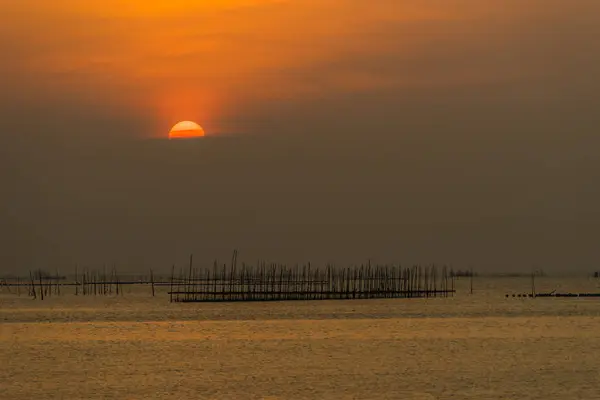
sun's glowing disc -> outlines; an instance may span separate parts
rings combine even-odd
[[[202,127],[196,123],[191,121],[183,121],[176,123],[172,128],[169,133],[169,139],[185,139],[203,137],[205,133]]]

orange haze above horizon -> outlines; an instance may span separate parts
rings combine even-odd
[[[0,46],[11,54],[0,68],[0,72],[21,78],[17,96],[53,98],[59,94],[69,101],[129,110],[138,117],[155,119],[157,136],[169,130],[166,120],[198,120],[212,132],[218,133],[225,118],[265,101],[293,101],[340,94],[454,83],[477,83],[495,77],[506,80],[524,72],[519,66],[494,74],[490,73],[497,63],[450,66],[437,69],[410,63],[423,57],[436,58],[448,34],[455,44],[463,40],[470,47],[480,45],[478,37],[488,35],[485,40],[496,40],[498,27],[480,23],[490,18],[527,15],[523,0],[495,2],[431,0],[381,0],[374,2],[350,0],[217,0],[200,2],[195,0],[85,0],[21,0],[4,4],[0,21]],[[529,0],[530,4],[539,4],[541,0]],[[403,65],[401,71],[390,66]]]

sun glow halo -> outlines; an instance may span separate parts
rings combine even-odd
[[[196,123],[191,121],[181,121],[172,127],[169,133],[169,139],[184,139],[204,137],[205,133],[202,127]]]

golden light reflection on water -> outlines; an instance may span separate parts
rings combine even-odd
[[[243,340],[258,341],[281,340],[404,340],[439,339],[447,340],[458,339],[527,339],[543,337],[550,338],[593,338],[598,336],[597,332],[600,328],[600,321],[583,317],[561,318],[560,325],[556,325],[556,318],[550,317],[527,318],[521,317],[511,318],[480,318],[475,320],[468,318],[425,318],[380,320],[364,319],[342,320],[272,320],[250,321],[190,321],[168,322],[164,321],[116,322],[97,321],[82,323],[31,323],[6,325],[0,338],[3,341],[17,340],[21,342],[34,341],[136,341]],[[577,326],[578,330],[574,332],[564,326]]]
[[[435,299],[246,303],[170,304],[164,287],[153,298],[146,287],[110,298],[64,294],[41,302],[4,293],[0,294],[0,385],[3,398],[166,398],[227,398],[338,399],[342,398],[465,399],[498,398],[540,399],[553,398],[596,398],[600,343],[600,322],[595,299],[504,299],[505,289],[527,291],[529,279],[517,280],[477,281],[475,295],[470,296],[467,281],[457,281],[459,293],[455,298]],[[572,290],[589,290],[596,285],[588,281],[569,282],[546,279],[539,281],[539,290],[548,290],[562,284]]]

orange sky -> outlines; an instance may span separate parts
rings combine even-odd
[[[181,119],[196,119],[211,131],[219,131],[218,122],[223,115],[235,114],[235,110],[268,99],[310,99],[334,93],[369,91],[415,85],[433,85],[443,82],[478,82],[511,80],[523,74],[530,66],[511,65],[507,68],[490,57],[482,57],[472,66],[450,61],[446,68],[421,68],[418,60],[425,54],[434,53],[435,63],[443,62],[444,53],[461,47],[461,51],[478,53],[486,40],[497,46],[523,18],[557,11],[556,1],[550,1],[548,7],[540,8],[540,0],[493,2],[466,0],[380,0],[372,2],[353,0],[219,0],[207,1],[185,0],[18,0],[5,3],[0,21],[1,47],[14,55],[1,69],[24,80],[20,91],[29,90],[39,96],[55,97],[56,91],[85,102],[110,104],[155,117],[159,133]],[[410,65],[394,72],[393,63]]]
[[[280,261],[322,260],[355,262],[379,255],[384,262],[497,263],[519,262],[529,271],[532,265],[596,266],[600,196],[594,188],[600,169],[597,155],[600,100],[600,0],[0,0],[0,237],[4,240],[3,265],[44,269],[52,258],[63,265],[129,259],[144,265],[171,266],[174,258],[196,254],[230,257],[232,246],[240,246],[246,259],[269,258]],[[229,140],[174,141],[137,139],[167,136],[172,126],[180,120],[198,121],[209,135],[232,135]]]
[[[303,71],[347,57],[364,59],[403,48],[408,56],[412,48],[427,40],[427,32],[420,32],[420,37],[386,37],[377,33],[388,25],[418,21],[443,20],[464,17],[465,7],[430,0],[424,2],[389,0],[374,2],[327,0],[288,1],[284,0],[215,0],[211,1],[179,0],[85,0],[20,0],[3,6],[2,33],[8,32],[20,49],[12,61],[14,70],[50,91],[86,93],[88,100],[115,103],[135,109],[155,110],[159,123],[168,126],[180,119],[195,119],[209,125],[226,109],[243,106],[244,102],[275,98],[292,98],[318,96],[324,91],[363,90],[394,84],[398,76],[377,75],[347,68],[320,77],[318,82],[302,79]]]

